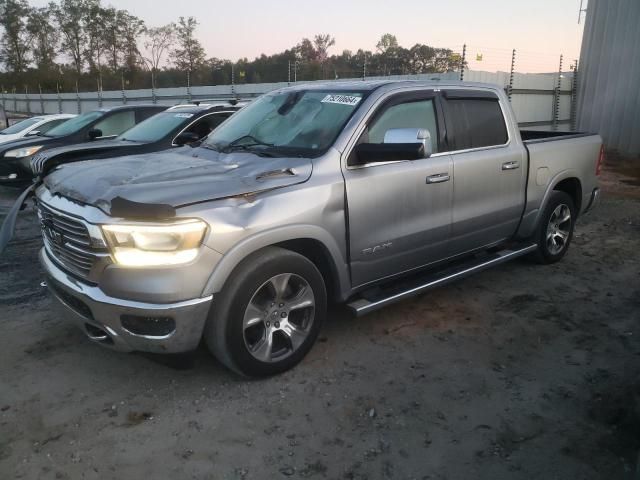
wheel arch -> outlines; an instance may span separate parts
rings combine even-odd
[[[575,203],[577,215],[580,214],[582,207],[582,183],[576,170],[565,170],[555,175],[549,182],[537,208],[525,216],[523,223],[517,234],[518,238],[529,238],[537,229],[543,213],[553,191],[562,191],[571,196]]]
[[[311,225],[295,225],[261,232],[245,239],[226,252],[215,267],[203,291],[203,296],[212,295],[220,292],[228,278],[235,269],[247,256],[269,247],[280,247],[301,254],[314,263],[322,275],[325,281],[329,297],[340,299],[346,298],[350,289],[348,266],[338,244],[329,233],[319,227]]]

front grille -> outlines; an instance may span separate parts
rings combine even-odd
[[[31,168],[33,175],[39,175],[42,173],[45,161],[47,160],[47,155],[44,153],[39,153],[32,157],[30,161]]]
[[[104,250],[93,246],[89,233],[84,223],[72,217],[60,213],[39,202],[38,210],[45,247],[55,261],[68,271],[84,278],[88,277],[95,263],[100,257],[106,255]]]

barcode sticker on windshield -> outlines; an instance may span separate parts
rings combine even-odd
[[[355,106],[363,99],[355,96],[334,94],[329,94],[320,102],[325,103],[330,103],[346,105]]]
[[[174,115],[176,116],[174,117],[179,118],[190,118],[194,115],[193,114],[185,113],[179,113]]]

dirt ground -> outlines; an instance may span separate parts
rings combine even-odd
[[[21,213],[18,239],[0,259],[0,479],[260,479],[283,478],[374,479],[639,479],[640,408],[640,187],[610,171],[603,177],[607,192],[600,209],[580,220],[570,253],[559,265],[539,266],[524,260],[513,262],[359,319],[351,318],[343,308],[334,306],[317,345],[299,367],[279,377],[250,382],[227,371],[202,348],[195,354],[169,358],[115,353],[91,343],[52,308],[35,255],[41,240],[31,211]],[[1,190],[0,215],[5,215],[17,191]]]

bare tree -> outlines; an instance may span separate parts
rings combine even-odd
[[[152,82],[152,86],[155,90],[156,86],[155,81],[157,72],[162,62],[165,55],[172,47],[175,43],[175,24],[172,23],[164,26],[147,29],[145,33],[144,47],[146,52],[140,55],[140,57],[151,72]]]
[[[315,49],[316,55],[316,59],[322,64],[327,60],[328,56],[328,51],[331,46],[335,45],[335,38],[328,34],[317,34],[314,38],[313,42]]]
[[[198,24],[197,20],[193,17],[184,18],[180,17],[178,23],[175,28],[176,34],[176,38],[178,46],[171,52],[171,56],[175,65],[181,70],[192,72],[204,65],[206,57],[204,49],[199,41],[195,37],[195,30]]]

